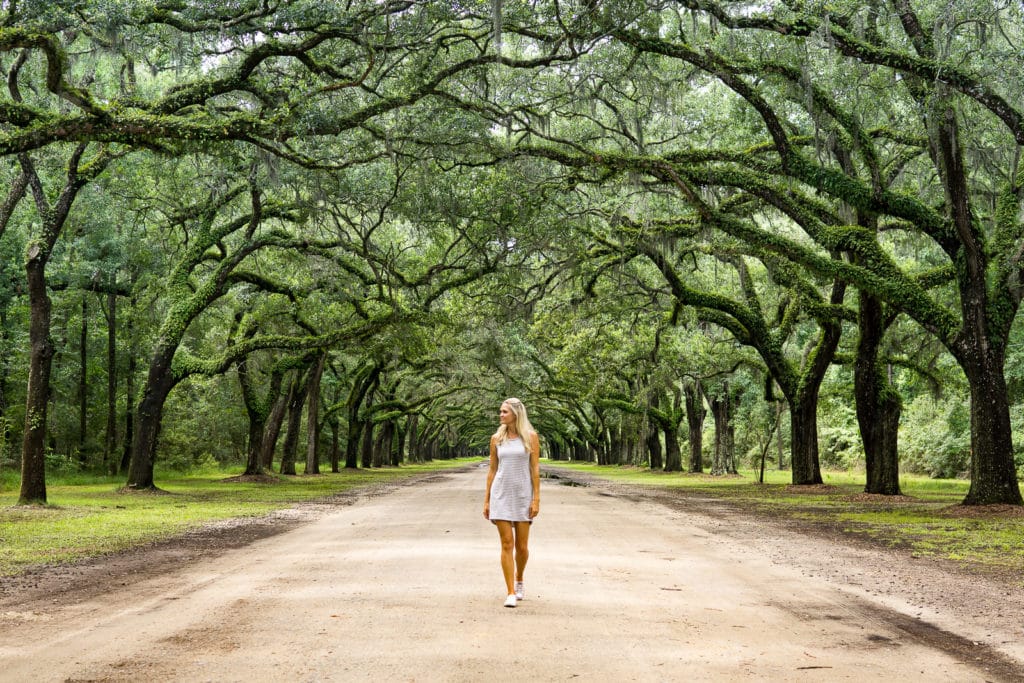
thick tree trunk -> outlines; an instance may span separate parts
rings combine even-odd
[[[297,447],[301,430],[301,423],[303,408],[305,404],[309,387],[305,370],[296,374],[292,385],[293,389],[290,393],[287,427],[285,438],[282,448],[282,456],[279,472],[284,475],[297,475],[295,466]]]
[[[970,488],[963,504],[968,505],[1005,504],[1021,505],[1022,501],[1014,460],[1008,395],[1003,367],[1004,361],[1002,354],[992,351],[962,360],[961,364],[966,372],[971,394],[971,441],[972,447]]]
[[[27,188],[31,188],[42,230],[30,236],[28,253],[25,265],[30,308],[29,341],[30,345],[29,378],[26,394],[26,407],[22,449],[22,473],[19,504],[46,503],[45,468],[45,447],[50,379],[54,351],[50,335],[51,303],[47,293],[46,265],[79,191],[93,178],[103,171],[112,158],[101,155],[91,161],[88,177],[79,174],[79,165],[89,143],[80,143],[66,163],[67,181],[53,205],[49,204],[46,191],[28,154],[17,156],[22,170],[8,194],[8,200],[0,211],[0,225],[5,228],[11,212]]]
[[[25,427],[23,434],[21,480],[19,504],[43,504],[47,499],[45,480],[45,444],[49,387],[49,381],[54,350],[50,335],[51,302],[48,296],[45,274],[46,258],[43,251],[37,246],[33,246],[26,265],[30,311],[29,341],[30,345],[29,377],[27,386]]]
[[[360,446],[360,462],[362,468],[368,469],[373,467],[373,449],[374,425],[372,420],[364,420],[362,430],[362,436]]]
[[[359,447],[363,426],[362,421],[350,419],[345,444],[345,469],[352,469],[358,468],[359,464]]]
[[[409,462],[417,463],[422,462],[422,457],[419,452],[420,447],[419,443],[418,424],[418,414],[413,414],[408,416],[406,429],[408,436],[408,442],[407,449]]]
[[[664,428],[665,442],[665,460],[664,471],[669,472],[679,472],[683,471],[677,426],[670,424]]]
[[[989,247],[979,230],[968,179],[968,168],[964,158],[957,110],[944,99],[936,99],[935,106],[925,108],[930,141],[930,149],[945,190],[946,207],[958,240],[954,263],[956,267],[963,327],[960,338],[951,344],[951,348],[967,378],[971,394],[971,485],[963,504],[1023,504],[1014,460],[1008,396],[1004,372],[1006,344],[1018,304],[1010,289],[1013,284],[989,290],[997,267],[989,260]],[[937,95],[946,96],[945,85],[936,86]]]
[[[131,458],[126,487],[135,490],[155,489],[154,476],[155,457],[162,420],[162,412],[170,392],[176,384],[171,368],[171,363],[175,351],[175,347],[164,347],[157,350],[151,362],[146,382],[143,387],[142,396],[136,411],[137,421],[133,437]]]
[[[563,445],[560,437],[548,438],[548,446],[547,459],[554,461],[559,461],[563,460]],[[660,447],[660,440],[659,442],[659,449]]]
[[[785,402],[781,400],[776,400],[776,418],[777,422],[776,435],[777,467],[781,472],[786,467],[784,458],[785,454],[783,432],[781,421],[785,410]]]
[[[88,459],[87,455],[88,423],[88,300],[89,293],[82,292],[80,333],[79,346],[79,379],[78,388],[79,410],[79,429],[78,458],[80,463],[85,464]]]
[[[117,364],[117,295],[112,291],[107,294],[106,318],[107,326],[107,410],[105,432],[103,461],[106,468],[113,459],[117,443],[117,385],[118,381]]]
[[[126,402],[124,446],[121,460],[118,470],[119,475],[127,472],[130,466],[132,448],[134,441],[135,411],[135,400],[134,387],[137,364],[134,346],[129,346],[129,356],[126,377]],[[132,321],[129,319],[128,337],[131,338]]]
[[[265,406],[260,405],[255,392],[249,372],[249,363],[248,358],[243,358],[237,365],[237,373],[248,420],[247,451],[245,471],[242,473],[247,476],[252,476],[260,474],[259,455],[261,451],[267,413]]]
[[[884,332],[883,312],[880,301],[864,292],[860,292],[859,333],[856,359],[854,367],[854,391],[857,417],[865,454],[866,480],[865,493],[899,495],[898,426],[902,407],[899,395],[889,381],[878,361],[878,351]]]
[[[404,462],[405,456],[406,433],[396,419],[393,423],[393,428],[396,434],[396,443],[392,455],[392,466],[399,466]]]
[[[361,408],[369,395],[375,389],[381,373],[381,367],[375,366],[366,371],[365,376],[359,377],[354,383],[347,403],[348,413],[348,432],[346,440],[346,468],[353,469],[359,467],[360,445],[365,425],[364,420],[360,418]]]
[[[380,423],[375,432],[371,447],[371,461],[374,468],[382,467],[385,463],[387,459],[383,449],[385,449],[384,440],[386,436],[387,422]]]
[[[714,450],[711,473],[713,475],[720,475],[736,472],[734,448],[734,429],[732,421],[735,410],[733,404],[733,398],[730,394],[727,382],[723,387],[723,394],[710,399],[711,411],[715,427]]]
[[[259,419],[255,419],[250,415],[247,440],[246,466],[243,474],[247,476],[254,476],[262,473],[260,466],[260,454],[262,450],[262,444],[265,431],[265,422]]]
[[[798,485],[811,485],[823,483],[820,470],[820,465],[816,417],[818,400],[818,393],[815,391],[802,400],[790,402],[791,423],[791,439],[792,483]]]
[[[272,471],[273,458],[279,436],[291,398],[293,389],[289,384],[289,391],[277,395],[269,414],[264,432],[262,436],[261,447],[259,455],[259,468],[263,471]]]
[[[9,408],[8,401],[8,384],[10,368],[8,363],[2,363],[0,366],[0,417],[5,417]],[[8,309],[5,304],[0,309],[0,342],[6,345],[9,341],[10,337],[8,333]],[[6,446],[9,444],[11,424],[9,420],[5,419],[0,419],[0,442]]]
[[[311,372],[309,382],[307,418],[307,441],[305,474],[320,474],[319,461],[319,446],[320,428],[319,415],[320,393],[320,383],[327,357],[326,351],[320,355],[316,364]]]
[[[332,473],[340,473],[340,442],[339,425],[337,420],[331,420],[329,423],[331,427],[332,436],[330,460]]]
[[[593,460],[590,450],[585,442],[581,441],[576,441],[574,444],[574,460],[581,462],[592,462]]]
[[[703,388],[699,382],[688,383],[684,388],[685,408],[688,427],[689,453],[689,465],[688,472],[693,473],[703,473],[703,425],[706,414],[703,398]]]
[[[663,466],[661,436],[661,430],[657,428],[653,423],[647,427],[646,445],[648,453],[649,463],[650,470],[660,470]]]
[[[394,444],[394,422],[389,420],[381,424],[381,426],[376,448],[377,452],[374,458],[377,467],[385,466],[392,464],[392,451]]]
[[[608,447],[607,464],[618,465],[623,464],[624,447],[623,428],[620,423],[608,431]]]
[[[822,326],[819,340],[809,359],[809,364],[803,371],[801,379],[796,387],[791,386],[792,393],[786,396],[790,406],[791,422],[791,441],[792,483],[798,485],[811,485],[823,483],[820,470],[817,423],[816,418],[821,384],[834,357],[841,335],[841,327],[838,322]],[[845,284],[835,283],[830,298],[831,305],[841,305],[845,294]]]

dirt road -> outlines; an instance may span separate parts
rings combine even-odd
[[[526,599],[515,609],[504,608],[496,531],[480,516],[485,470],[476,467],[326,510],[290,530],[141,581],[126,577],[117,591],[19,602],[9,595],[0,604],[0,681],[547,681],[577,679],[588,681],[959,681],[1012,680],[1023,671],[1011,656],[986,647],[978,655],[940,645],[916,615],[837,587],[834,582],[783,564],[742,539],[710,533],[706,522],[690,514],[596,488],[543,483],[541,515],[533,529]],[[970,640],[946,633],[962,645]]]

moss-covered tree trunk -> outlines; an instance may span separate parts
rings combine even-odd
[[[711,474],[716,475],[721,475],[729,473],[736,473],[733,417],[734,419],[736,397],[731,394],[728,382],[723,382],[721,393],[710,398],[711,412],[713,417],[715,430],[714,443],[714,451]]]
[[[661,470],[663,467],[663,460],[661,438],[661,431],[653,424],[648,426],[646,433],[646,446],[648,454],[649,466],[651,470]]]
[[[822,484],[818,441],[817,412],[821,384],[835,356],[841,336],[842,326],[838,320],[819,321],[821,328],[818,341],[808,357],[794,388],[792,382],[785,382],[775,373],[775,379],[783,389],[790,406],[791,424],[791,445],[792,483],[798,485]],[[840,306],[845,298],[845,283],[835,282],[830,297],[831,306]]]
[[[276,446],[291,397],[291,385],[289,382],[289,390],[281,394],[279,389],[268,418],[263,436],[259,458],[259,468],[264,471],[271,471]],[[284,381],[279,379],[279,383]]]
[[[360,464],[362,468],[369,469],[373,467],[373,445],[375,426],[371,419],[367,419],[363,421],[359,453]],[[367,408],[372,404],[372,400],[367,400]]]
[[[107,326],[107,389],[106,393],[107,405],[103,457],[104,469],[108,469],[113,461],[117,443],[117,389],[118,383],[117,360],[117,294],[113,290],[116,278],[112,277],[109,285],[111,289],[106,295],[107,303],[104,313]]]
[[[972,438],[971,485],[963,504],[1022,504],[1013,451],[1008,392],[1004,374],[1005,352],[1011,326],[1019,304],[1016,282],[1019,278],[1019,263],[1008,272],[1003,269],[1003,260],[990,258],[992,245],[976,222],[957,111],[947,102],[941,101],[941,106],[925,109],[930,137],[929,149],[945,189],[946,209],[957,238],[946,242],[947,251],[952,252],[960,296],[962,329],[947,345],[957,359],[967,378],[971,395],[971,434]],[[1003,231],[1019,225],[1020,189],[1010,190],[1008,200],[1004,199],[1000,227]],[[1019,237],[1014,237],[1013,248],[1019,254]],[[937,92],[945,97],[948,93],[943,86]],[[1014,227],[1013,235],[1019,234],[1019,227]],[[1003,286],[990,286],[1001,281]]]
[[[408,458],[410,462],[418,463],[422,461],[422,457],[419,452],[420,448],[418,425],[419,415],[415,413],[408,415],[406,429],[408,442],[407,447]]]
[[[130,467],[131,455],[134,439],[135,417],[135,377],[137,366],[137,356],[133,341],[128,342],[128,362],[126,372],[126,386],[125,391],[126,395],[125,428],[121,460],[117,469],[117,474],[125,474]],[[133,322],[130,316],[126,336],[130,340],[132,340]],[[132,300],[133,308],[135,301],[134,296]]]
[[[401,465],[404,459],[406,435],[404,430],[397,419],[392,422],[392,428],[395,434],[395,446],[392,451],[392,456],[391,465],[396,467]]]
[[[320,474],[319,459],[319,449],[320,427],[319,415],[320,397],[320,385],[328,353],[322,352],[319,356],[310,373],[307,408],[307,440],[305,474]]]
[[[688,428],[689,454],[689,463],[688,472],[693,473],[703,473],[703,425],[706,413],[703,402],[703,389],[699,382],[687,383],[684,389],[686,416]]]
[[[1006,504],[1020,505],[1022,501],[1014,460],[1008,396],[1003,367],[1002,353],[990,349],[987,353],[981,350],[976,356],[960,360],[967,375],[971,396],[971,433],[972,437],[971,482],[968,493],[963,502],[967,505]]]
[[[862,291],[859,296],[858,335],[857,353],[854,365],[854,392],[857,418],[865,455],[866,477],[865,493],[899,495],[898,429],[902,406],[898,393],[891,384],[879,362],[878,353],[884,332],[883,307],[878,299]]]
[[[678,434],[678,425],[668,424],[663,429],[665,437],[665,460],[664,471],[669,472],[679,472],[683,471],[681,457],[681,452]]]
[[[154,476],[155,456],[166,400],[177,381],[172,370],[172,362],[177,345],[162,345],[154,354],[136,411],[131,456],[126,487],[135,490],[155,489]]]
[[[20,492],[18,501],[20,505],[45,503],[47,499],[45,479],[45,443],[49,394],[49,383],[54,349],[50,334],[51,301],[48,296],[45,273],[47,254],[39,245],[34,245],[30,251],[26,267],[30,313],[29,341],[30,347],[29,376],[26,395],[26,417],[23,435]]]
[[[804,401],[790,401],[791,427],[791,443],[792,483],[796,485],[811,485],[824,483],[821,476],[818,442],[817,415],[817,390],[813,396],[808,396]]]
[[[68,160],[66,181],[56,201],[51,205],[42,181],[31,158],[25,153],[18,157],[27,186],[31,189],[37,210],[39,231],[31,236],[25,264],[30,312],[29,335],[30,351],[25,420],[22,448],[22,473],[19,504],[37,504],[46,502],[45,470],[45,446],[47,423],[47,406],[50,396],[50,379],[54,350],[50,335],[51,303],[47,291],[46,266],[80,190],[109,164],[110,158],[101,153],[90,162],[88,174],[79,174],[79,167],[88,145],[83,143],[78,146]],[[17,101],[21,101],[15,83],[9,80],[12,96]],[[4,225],[8,214],[6,206],[0,213]]]
[[[338,420],[332,419],[327,423],[330,425],[332,434],[330,458],[331,470],[332,473],[340,473],[340,429]]]
[[[348,433],[346,438],[345,467],[349,469],[359,468],[360,454],[360,446],[364,428],[364,420],[361,416],[362,408],[367,395],[376,387],[382,370],[381,365],[373,364],[365,367],[356,375],[347,401],[348,421]]]
[[[249,371],[249,358],[243,358],[237,365],[237,374],[248,421],[247,449],[246,464],[244,475],[250,476],[259,474],[259,454],[261,450],[265,426],[269,411],[269,406],[260,400],[253,386],[253,381]],[[236,321],[241,316],[236,315]]]
[[[88,460],[88,389],[89,383],[88,364],[89,312],[88,301],[89,293],[83,290],[81,304],[81,317],[79,333],[79,350],[78,405],[79,420],[78,429],[78,459],[80,464],[85,465]]]
[[[244,474],[251,476],[261,474],[270,469],[270,462],[264,464],[265,444],[266,439],[271,438],[276,442],[283,412],[280,397],[283,375],[282,371],[272,372],[265,400],[259,398],[249,370],[249,360],[245,358],[237,364],[237,371],[249,424],[246,463]],[[271,434],[270,421],[276,409],[278,414],[276,427]],[[271,444],[268,460],[272,460],[273,444]]]
[[[308,366],[297,373],[292,384],[292,389],[289,393],[287,427],[284,441],[282,447],[282,454],[279,472],[284,475],[297,475],[295,466],[297,449],[301,431],[301,421],[303,409],[306,401],[310,384],[308,380]]]

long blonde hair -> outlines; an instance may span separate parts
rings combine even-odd
[[[523,441],[527,455],[531,454],[532,446],[532,436],[536,433],[528,418],[526,408],[520,399],[512,397],[503,400],[502,405],[507,405],[516,417],[515,426],[516,431]],[[497,444],[503,443],[510,438],[508,435],[508,427],[504,424],[500,424],[494,436]]]

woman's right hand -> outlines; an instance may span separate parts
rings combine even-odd
[[[483,514],[484,518],[489,520],[489,502],[485,502],[484,506],[483,507]]]

